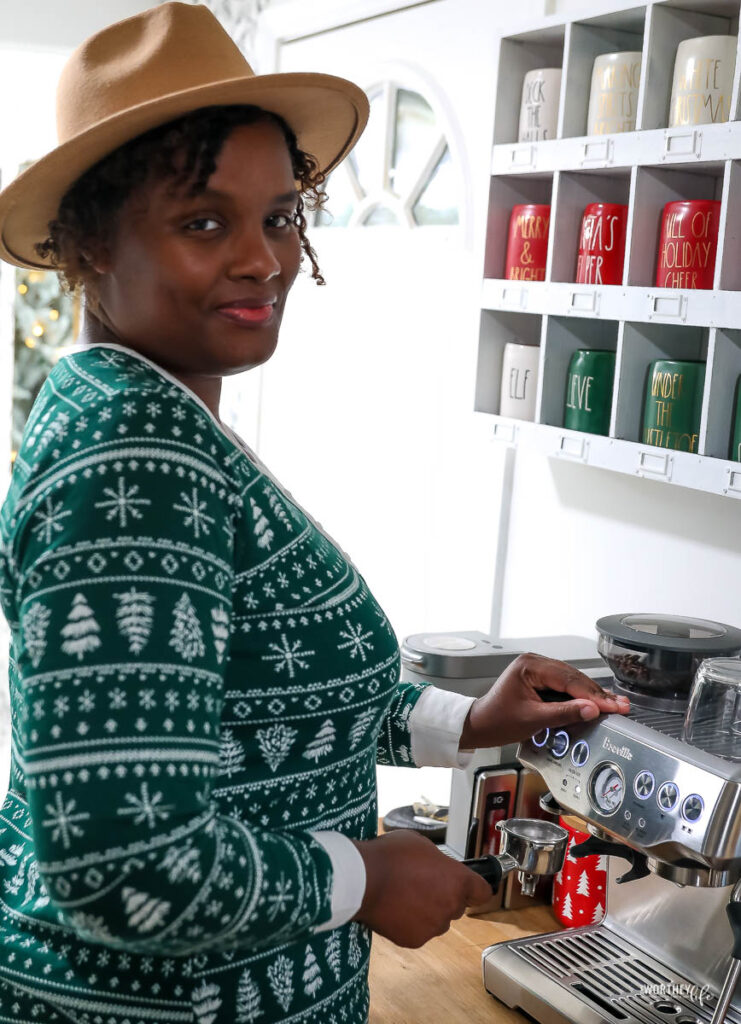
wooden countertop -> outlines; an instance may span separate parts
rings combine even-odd
[[[371,995],[370,1024],[511,1024],[522,1024],[528,1019],[498,1001],[485,990],[482,979],[481,951],[492,943],[561,929],[550,908],[542,905],[519,910],[501,911],[478,917],[464,917],[454,922],[448,932],[432,940],[419,949],[404,949],[374,934],[370,966],[370,987]]]

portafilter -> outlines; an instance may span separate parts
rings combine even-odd
[[[517,869],[523,895],[533,896],[540,876],[556,874],[563,868],[568,842],[568,832],[561,826],[547,820],[523,818],[513,818],[495,823],[496,827],[502,834],[501,853],[464,860],[463,863],[487,880],[496,894],[503,877]]]

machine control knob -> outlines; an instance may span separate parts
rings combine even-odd
[[[701,796],[697,794],[692,794],[684,800],[682,807],[682,816],[689,822],[696,822],[702,815],[704,808],[704,802]]]
[[[669,811],[673,810],[677,803],[679,798],[679,792],[677,786],[672,782],[665,782],[660,786],[657,796],[657,801],[662,810]]]
[[[578,767],[582,767],[587,761],[589,757],[590,751],[587,741],[579,739],[572,749],[571,754],[571,759],[573,764]]]
[[[563,757],[568,751],[570,744],[570,738],[568,734],[565,730],[558,730],[554,735],[551,742],[551,753],[557,758]]]
[[[550,733],[550,729],[546,728],[542,729],[531,737],[531,741],[535,747],[542,748],[547,743]]]
[[[651,772],[647,770],[642,770],[636,777],[634,783],[634,792],[637,797],[642,800],[648,799],[653,793],[655,786],[655,779]]]

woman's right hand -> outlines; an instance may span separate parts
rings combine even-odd
[[[354,918],[400,946],[416,948],[449,929],[451,921],[462,916],[466,907],[486,903],[492,896],[491,886],[477,874],[459,862],[441,853],[431,841],[413,832],[398,830],[371,840],[355,841],[366,867],[366,890],[360,909]]]

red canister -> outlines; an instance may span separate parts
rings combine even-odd
[[[598,202],[589,204],[584,210],[581,227],[576,276],[576,283],[584,284],[622,285],[628,206],[620,204]]]
[[[545,277],[550,219],[550,206],[542,204],[522,204],[513,207],[510,219],[507,250],[505,264],[505,278],[510,280],[543,281]]]
[[[658,260],[656,283],[658,287],[689,289],[710,289],[713,285],[721,202],[714,200],[680,200],[666,204],[663,211]]]
[[[589,839],[589,834],[581,829],[583,823],[580,819],[570,816],[560,816],[560,823],[569,833],[567,853],[563,868],[554,878],[553,893],[553,911],[558,920],[567,927],[576,927],[600,922],[606,912],[607,857],[598,855],[576,858],[571,855],[572,847]]]

